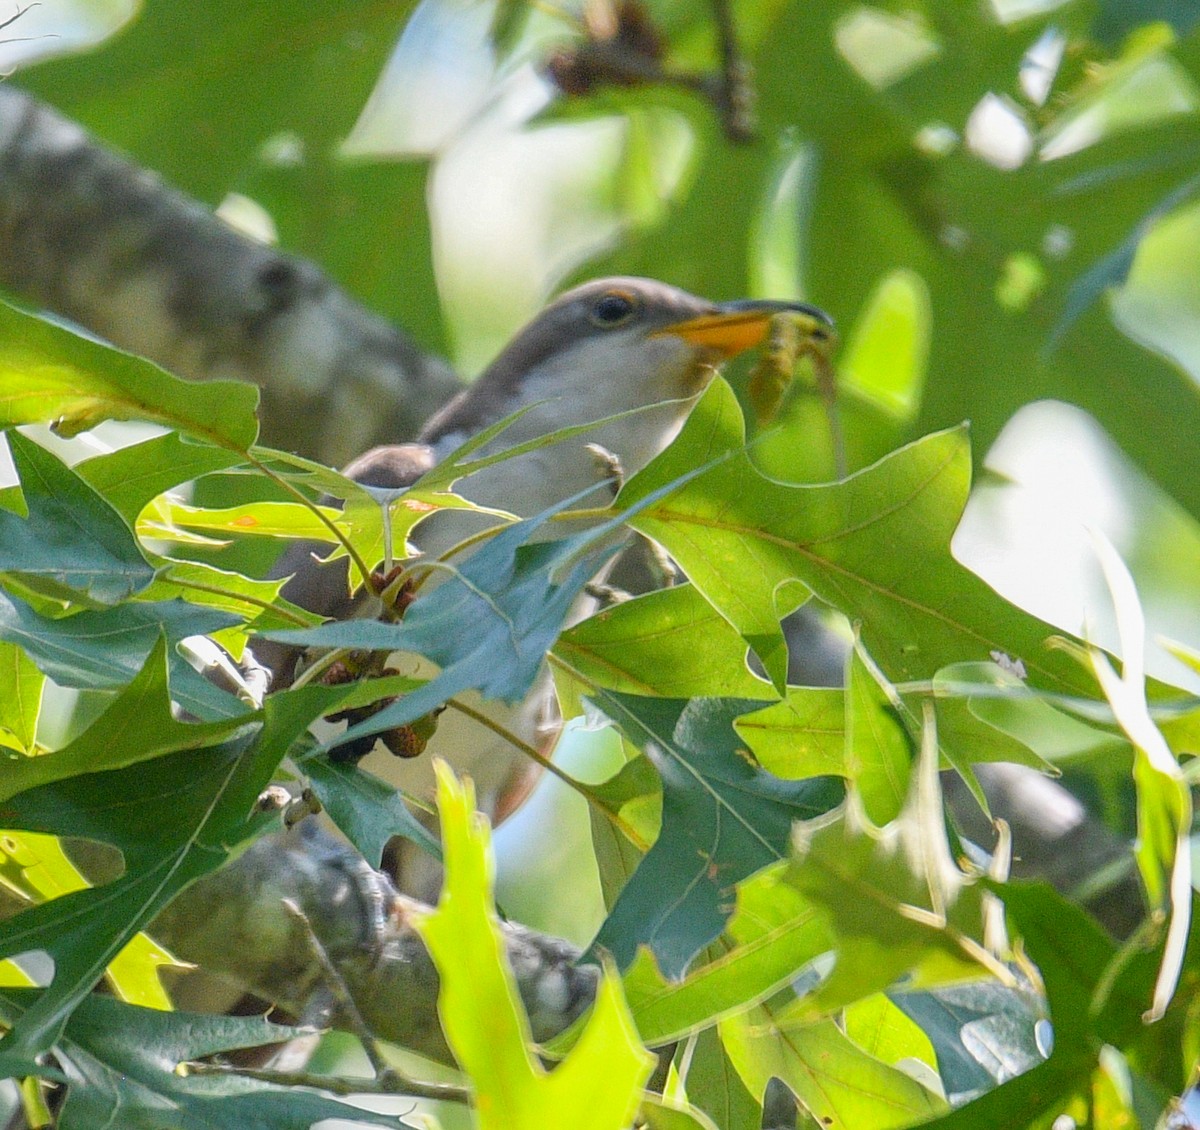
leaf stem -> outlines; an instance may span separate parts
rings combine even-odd
[[[251,451],[246,451],[246,458],[258,470],[316,516],[321,523],[327,527],[336,542],[343,548],[359,570],[364,580],[364,586],[375,595],[379,595],[372,589],[371,570],[351,541],[326,514],[301,491],[286,479],[270,468]]]
[[[601,812],[640,850],[645,851],[649,848],[642,836],[617,813],[612,811],[591,787],[570,776],[534,747],[493,719],[458,699],[452,698],[445,704],[475,721],[500,737],[581,796],[587,803]]]

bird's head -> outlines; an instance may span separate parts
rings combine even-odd
[[[431,420],[422,436],[428,443],[459,442],[518,409],[533,404],[540,406],[505,436],[506,445],[545,432],[668,401],[680,402],[676,411],[646,415],[645,427],[664,433],[686,415],[688,400],[702,390],[721,363],[765,341],[772,316],[786,310],[812,319],[812,334],[832,333],[832,320],[821,310],[803,303],[748,300],[717,304],[655,280],[618,276],[589,282],[561,295],[520,331],[467,392]],[[656,441],[632,445],[649,450],[662,445]],[[629,428],[642,426],[632,417]]]

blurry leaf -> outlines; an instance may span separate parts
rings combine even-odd
[[[75,333],[0,302],[0,426],[49,422],[60,435],[75,435],[107,420],[144,420],[195,435],[227,449],[244,452],[256,439],[258,391],[251,384],[222,380],[193,383],[172,376],[150,362]]]
[[[366,1111],[345,1102],[304,1089],[260,1082],[233,1074],[217,1077],[176,1071],[177,1065],[240,1049],[275,1045],[311,1031],[287,1027],[257,1018],[157,1012],[95,995],[83,1000],[67,1024],[54,1058],[66,1078],[67,1091],[57,1124],[60,1130],[93,1130],[101,1126],[136,1127],[140,1130],[247,1130],[251,1126],[277,1130],[308,1130],[315,1121],[333,1118],[357,1125],[408,1127],[399,1117]],[[10,1022],[18,1020],[36,998],[35,993],[7,991],[0,995],[0,1010]]]
[[[699,1033],[692,1046],[684,1083],[689,1102],[703,1110],[713,1121],[717,1127],[759,1127],[762,1122],[762,1104],[750,1094],[725,1052],[716,1028],[709,1027]]]
[[[0,642],[0,747],[9,747],[24,753],[33,753],[38,718],[40,714],[45,677],[20,647],[8,642]]]
[[[848,1130],[867,1126],[881,1130],[921,1122],[945,1109],[945,1103],[905,1073],[866,1054],[831,1020],[780,1026],[768,1006],[760,1006],[721,1022],[719,1029],[724,1046],[751,1094],[761,1101],[770,1077],[781,1078],[820,1126]]]
[[[714,955],[677,982],[665,981],[648,949],[641,948],[624,977],[626,997],[644,1043],[659,1047],[746,1008],[787,984],[808,962],[832,948],[834,942],[821,911],[785,881],[781,864],[762,870],[737,886],[735,907]]]
[[[928,291],[921,276],[912,271],[900,269],[892,272],[881,280],[860,314],[837,367],[840,388],[856,392],[869,398],[898,420],[911,421],[920,406],[931,339],[931,313]]]
[[[86,56],[52,61],[22,72],[22,83],[113,145],[162,173],[169,180],[211,204],[217,203],[272,135],[285,132],[296,138],[300,161],[325,155],[349,132],[402,25],[408,4],[346,8],[332,0],[320,0],[299,10],[262,0],[215,0],[199,16],[193,9],[147,4],[138,19],[120,35]],[[227,107],[218,130],[213,127],[213,106]],[[255,81],[246,81],[252,67]]]
[[[510,968],[506,964],[491,892],[494,865],[485,823],[474,811],[473,789],[460,787],[447,767],[439,763],[439,804],[446,861],[446,880],[437,910],[415,923],[435,960],[441,981],[439,1010],[448,1042],[471,1082],[480,1130],[540,1130],[548,1126],[569,1126],[583,1130],[608,1130],[626,1124],[636,1110],[642,1085],[648,1078],[654,1060],[639,1043],[616,977],[607,967],[602,973],[593,1010],[573,1048],[551,1074],[536,1063],[528,1025]]]
[[[839,688],[789,687],[782,701],[742,715],[734,723],[735,732],[744,739],[757,760],[767,771],[785,779],[797,779],[828,774],[848,776],[846,761],[846,708],[844,691]]]
[[[258,161],[238,181],[238,188],[268,210],[278,232],[280,246],[307,256],[371,310],[391,320],[413,339],[413,358],[419,349],[441,351],[448,347],[432,257],[430,161],[408,157],[349,157],[331,148],[308,149],[301,162],[273,161],[260,149]],[[373,17],[380,25],[369,43],[361,41],[360,55],[390,50],[400,26],[405,4],[379,8]],[[339,146],[365,103],[342,82],[329,92],[348,119]],[[293,134],[275,138],[286,145],[330,124],[323,122],[292,122]],[[323,48],[323,59],[347,46],[334,38]],[[303,29],[310,42],[313,24]],[[413,438],[399,434],[395,441]],[[331,37],[339,31],[330,25]],[[156,154],[150,161],[158,167]]]
[[[551,654],[551,663],[568,667],[573,675],[595,685],[630,694],[647,694],[669,697],[714,696],[771,698],[774,692],[768,683],[752,674],[746,664],[746,646],[742,637],[691,584],[681,584],[610,606],[563,633]]]
[[[938,1069],[933,1045],[924,1031],[882,993],[853,1003],[843,1012],[846,1035],[872,1057],[894,1066],[907,1059],[925,1063],[933,1072]]]
[[[682,1106],[666,1100],[649,1091],[644,1094],[638,1113],[638,1127],[645,1126],[647,1130],[721,1130],[702,1110],[690,1105]]]
[[[968,752],[972,761],[1011,761],[1049,772],[1054,762],[1101,749],[1117,749],[1127,745],[1118,735],[1089,725],[1055,707],[1047,698],[1027,688],[1019,676],[990,661],[950,665],[935,674],[933,681],[940,740],[961,755]],[[961,738],[957,750],[949,735]]]
[[[663,780],[663,830],[621,894],[593,944],[612,953],[623,968],[630,964],[639,945],[648,945],[667,979],[680,979],[694,955],[720,933],[733,909],[734,886],[752,873],[785,857],[793,821],[826,812],[841,796],[840,786],[826,778],[799,782],[782,781],[756,767],[738,744],[731,721],[753,704],[741,700],[697,699],[690,701],[645,698],[598,690],[591,698],[645,753]]]
[[[66,600],[84,598],[95,603],[114,604],[146,588],[155,574],[122,517],[56,457],[14,429],[6,434],[8,443],[21,483],[28,518],[0,509],[0,571],[18,575],[27,586],[45,595]]]
[[[1105,655],[1093,648],[1088,654],[1094,671],[1120,725],[1135,747],[1134,780],[1137,792],[1138,840],[1135,853],[1151,907],[1169,918],[1163,963],[1156,986],[1151,1018],[1161,1019],[1176,988],[1182,967],[1190,929],[1190,914],[1193,895],[1190,839],[1193,817],[1191,790],[1175,757],[1150,715],[1146,696],[1145,663],[1145,622],[1133,580],[1111,543],[1097,533],[1092,538],[1113,600],[1122,647],[1122,674],[1118,677]]]
[[[965,503],[969,484],[969,449],[962,429],[927,436],[841,483],[824,486],[789,486],[761,476],[743,450],[744,434],[740,411],[726,383],[716,380],[701,399],[675,443],[624,486],[617,505],[645,504],[647,493],[677,479],[682,472],[724,455],[728,458],[630,519],[632,525],[663,544],[678,560],[698,589],[738,628],[778,683],[786,671],[786,650],[779,626],[778,590],[795,578],[860,626],[866,648],[889,678],[897,682],[930,676],[940,667],[963,660],[984,660],[996,649],[1021,658],[1034,685],[1087,693],[1093,684],[1070,657],[1045,647],[1053,629],[1008,603],[955,560],[948,545]]]
[[[1161,20],[1170,24],[1180,36],[1186,35],[1200,19],[1200,11],[1187,0],[1100,0],[1093,28],[1098,39],[1108,43],[1118,43],[1139,26],[1151,22]]]
[[[863,813],[874,826],[881,827],[899,816],[909,785],[912,754],[911,743],[898,713],[899,695],[883,677],[860,645],[856,645],[849,657],[846,684],[846,759],[847,775],[861,801]]]
[[[1045,884],[1009,883],[1001,889],[1006,908],[1032,960],[1036,962],[1046,988],[1054,1029],[1053,1050],[1048,1060],[991,1090],[952,1113],[929,1124],[937,1130],[1005,1130],[1028,1125],[1049,1112],[1058,1112],[1065,1100],[1086,1085],[1097,1062],[1101,1039],[1107,1039],[1119,1047],[1140,1024],[1139,1003],[1124,998],[1131,974],[1143,971],[1128,968],[1110,984],[1105,983],[1117,950],[1092,919]],[[1117,990],[1116,1027],[1096,1024],[1097,993]],[[963,1004],[952,1005],[951,1027],[963,1013]],[[990,1007],[986,1002],[965,1002],[965,1010],[972,1013],[972,1003]]]
[[[811,901],[824,908],[837,957],[833,971],[812,996],[799,1001],[792,1011],[812,1016],[886,989],[905,973],[918,985],[977,978],[987,971],[1006,979],[1008,975],[983,945],[984,923],[981,891],[955,866],[946,837],[935,734],[927,721],[919,762],[900,816],[884,828],[871,824],[852,785],[842,811],[796,827],[796,856],[786,879]]]
[[[748,242],[772,176],[773,139],[798,137],[810,153],[811,189],[799,197],[799,272],[806,296],[832,312],[850,338],[879,281],[905,271],[926,291],[933,330],[919,417],[900,438],[878,430],[878,423],[845,411],[847,450],[869,462],[900,440],[971,419],[977,456],[981,457],[1019,406],[1045,397],[1068,401],[1088,410],[1128,453],[1193,514],[1200,514],[1200,482],[1192,472],[1186,444],[1163,444],[1158,437],[1200,433],[1200,399],[1193,381],[1126,339],[1100,307],[1090,309],[1050,356],[1046,347],[1051,328],[1062,316],[1074,281],[1122,242],[1155,205],[1194,174],[1200,145],[1200,115],[1192,114],[1100,140],[1068,157],[1001,170],[975,154],[961,140],[970,114],[988,92],[1015,90],[1025,54],[1044,31],[1066,38],[1063,65],[1038,125],[1069,112],[1107,59],[1086,32],[1093,10],[1087,3],[1047,5],[1002,23],[991,5],[962,12],[951,5],[928,17],[942,49],[911,75],[877,90],[850,66],[836,34],[848,11],[842,0],[793,0],[783,5],[753,54],[759,134],[768,143],[736,149],[718,142],[709,105],[687,105],[697,139],[687,188],[662,220],[588,265],[586,272],[664,276],[700,294],[725,296],[748,293],[755,257]],[[996,284],[1014,253],[1035,257],[1046,278],[1040,294],[1020,313],[996,300]],[[1196,28],[1170,54],[1197,75]],[[815,443],[810,420],[779,439],[802,451]]]

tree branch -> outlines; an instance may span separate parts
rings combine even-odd
[[[373,445],[406,439],[460,387],[444,361],[426,355],[403,333],[353,300],[313,264],[261,244],[234,231],[205,208],[166,185],[153,174],[108,151],[79,127],[6,82],[0,86],[0,284],[74,321],[124,349],[146,356],[178,374],[194,378],[236,377],[262,387],[264,440],[338,465]]]
[[[175,954],[292,1013],[312,1019],[310,1003],[327,988],[327,976],[316,956],[305,923],[287,910],[285,899],[298,906],[348,989],[365,1025],[378,1038],[398,1043],[434,1060],[451,1061],[437,1018],[438,979],[433,962],[410,921],[425,906],[396,893],[389,880],[309,819],[295,830],[263,838],[231,864],[187,889],[157,920],[150,932]],[[503,927],[508,954],[536,1041],[545,1041],[571,1024],[591,1004],[598,981],[598,967],[575,964],[579,951],[566,942],[508,922]],[[331,1002],[322,1022],[353,1032],[354,1022]]]

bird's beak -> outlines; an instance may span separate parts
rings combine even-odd
[[[820,308],[800,302],[761,300],[739,300],[719,305],[714,313],[668,325],[657,330],[652,336],[669,335],[676,336],[697,347],[713,351],[724,361],[763,343],[768,336],[772,319],[781,314],[790,314],[803,335],[815,343],[831,342],[834,337],[834,320]]]

